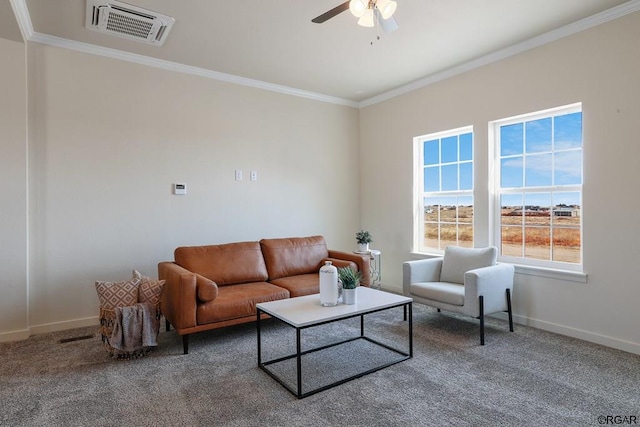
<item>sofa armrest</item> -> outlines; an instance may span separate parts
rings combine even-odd
[[[196,316],[197,298],[197,279],[196,274],[187,270],[172,262],[162,262],[158,264],[158,276],[160,280],[165,280],[165,284],[163,290],[161,298],[161,306],[163,314],[179,334],[183,329],[197,326]]]
[[[506,293],[506,289],[513,290],[514,274],[514,266],[510,264],[497,264],[495,265],[471,270],[465,273],[464,277],[465,293],[465,305],[469,297],[474,302],[481,294],[484,298],[484,310],[486,315],[494,312],[507,310]]]
[[[439,282],[443,259],[442,257],[433,258],[408,261],[403,263],[403,294],[407,296],[410,295],[410,284],[418,282]]]
[[[362,276],[360,283],[361,287],[362,286],[370,287],[370,255],[366,254],[357,254],[340,251],[332,250],[328,251],[329,258],[352,262],[358,267],[358,271],[361,272]]]

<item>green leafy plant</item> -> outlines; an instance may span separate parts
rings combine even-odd
[[[357,272],[350,267],[343,267],[338,269],[338,276],[342,284],[343,289],[354,289],[358,286],[362,276],[361,272]]]
[[[368,231],[362,230],[356,233],[356,240],[358,244],[367,244],[373,242],[371,234]]]

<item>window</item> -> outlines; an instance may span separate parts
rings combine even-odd
[[[582,136],[582,118],[581,103],[560,108],[493,122],[496,153],[496,198],[495,239],[502,261],[533,265],[577,270],[581,268],[582,258]]]
[[[414,224],[415,247],[418,252],[427,252],[442,251],[446,245],[473,247],[473,135],[471,126],[449,131],[414,138],[416,212]]]

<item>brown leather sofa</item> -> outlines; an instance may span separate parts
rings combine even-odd
[[[262,302],[319,293],[319,269],[327,259],[338,267],[350,266],[362,273],[361,285],[369,287],[369,256],[327,249],[325,239],[321,236],[294,238],[264,239],[258,242],[243,242],[204,246],[180,247],[174,251],[175,262],[159,262],[158,267],[159,280],[166,280],[161,299],[161,309],[167,321],[167,331],[171,324],[183,338],[183,354],[188,354],[189,335],[193,333],[257,320],[255,304]]]

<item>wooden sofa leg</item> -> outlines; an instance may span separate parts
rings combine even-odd
[[[480,331],[480,341],[481,345],[485,345],[484,328],[484,312],[483,295],[479,296],[479,309]]]
[[[441,309],[439,308],[437,308],[437,312],[441,312]]]
[[[508,310],[508,315],[510,332],[514,332],[513,324],[512,311],[511,298],[511,294],[510,289],[506,288],[506,294]]]
[[[170,332],[170,328],[171,326],[169,320],[165,318],[165,324],[167,333],[169,330]]]
[[[188,354],[189,342],[189,335],[187,334],[185,335],[183,335],[183,350],[185,355]]]

